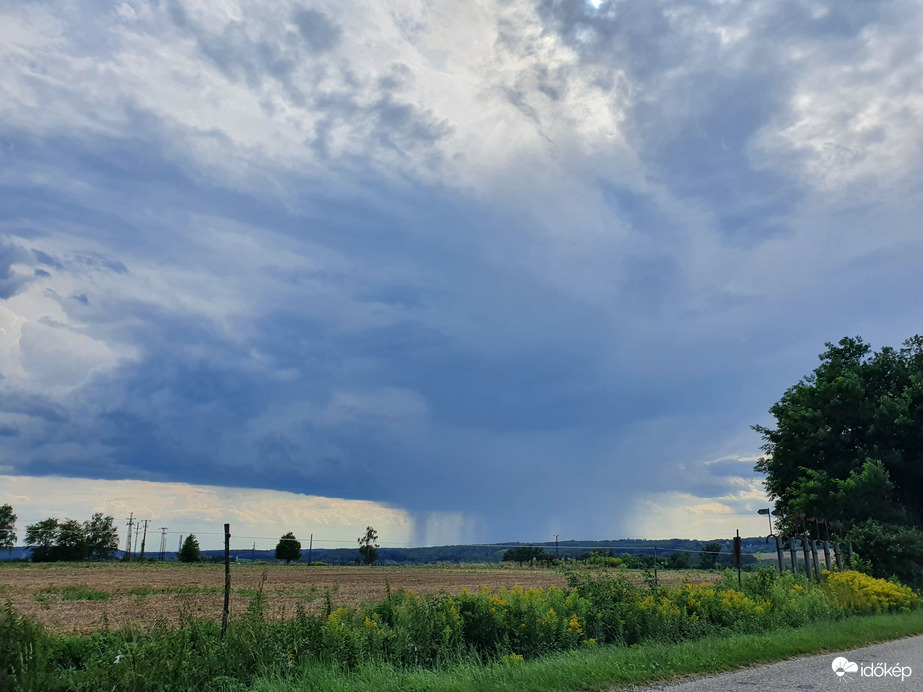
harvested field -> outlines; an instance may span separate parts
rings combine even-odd
[[[64,564],[0,564],[0,601],[10,601],[21,614],[33,617],[53,631],[87,633],[103,629],[156,624],[177,625],[185,618],[220,618],[223,604],[224,566],[215,564],[187,565],[172,563],[136,564],[112,563]],[[273,618],[289,617],[299,604],[308,609],[323,607],[328,592],[335,607],[383,599],[389,587],[393,590],[412,589],[419,593],[459,593],[462,589],[477,590],[485,586],[492,590],[517,584],[526,587],[566,587],[566,577],[556,570],[492,566],[404,567],[335,567],[235,564],[231,566],[231,616],[245,612],[262,585],[266,613]],[[720,576],[717,572],[662,571],[660,583],[715,581]],[[625,573],[639,584],[642,580],[641,573],[629,571]]]

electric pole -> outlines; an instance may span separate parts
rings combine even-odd
[[[144,559],[146,540],[146,534],[148,525],[151,520],[143,520],[144,524],[143,532],[143,536],[141,546],[139,561],[143,561]]]
[[[165,560],[166,540],[167,533],[168,527],[160,527],[162,534],[160,548],[160,560],[161,562]]]
[[[130,560],[131,556],[132,542],[133,513],[131,512],[130,516],[127,520],[128,530],[128,534],[126,542],[125,555],[126,559]]]

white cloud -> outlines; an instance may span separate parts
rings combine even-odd
[[[917,173],[923,156],[923,94],[918,86],[923,76],[919,37],[923,31],[923,11],[905,6],[908,11],[892,24],[871,23],[834,53],[826,43],[816,45],[803,41],[787,47],[786,67],[795,77],[795,86],[786,112],[781,113],[753,139],[753,152],[756,164],[764,160],[782,175],[797,175],[802,184],[827,192],[838,192],[842,195],[893,196],[889,188],[900,187],[908,175]]]
[[[679,537],[706,540],[716,538],[730,538],[739,529],[741,536],[755,536],[764,535],[768,529],[765,517],[756,514],[756,510],[769,504],[764,495],[760,499],[740,500],[730,496],[718,498],[702,498],[682,492],[647,494],[638,499],[626,516],[625,523],[628,535],[651,538],[662,538]]]
[[[216,549],[223,545],[223,523],[230,523],[234,549],[249,548],[256,541],[258,549],[271,549],[283,533],[293,531],[306,546],[308,536],[313,533],[316,547],[351,547],[368,524],[377,529],[384,544],[408,544],[414,534],[413,520],[406,511],[374,502],[320,497],[288,492],[175,483],[160,483],[140,481],[116,481],[52,477],[0,476],[0,503],[11,503],[18,516],[18,526],[22,528],[47,517],[86,519],[95,511],[114,516],[120,527],[133,511],[135,519],[151,519],[150,531],[159,536],[159,526],[169,527],[169,546],[172,550],[178,534],[196,533],[204,549]],[[154,545],[149,532],[148,546]]]
[[[29,390],[49,393],[57,389],[66,391],[85,382],[94,371],[103,371],[112,368],[120,362],[120,356],[105,343],[60,323],[27,319],[0,305],[0,374],[14,384]]]
[[[627,104],[627,88],[601,87],[599,69],[582,65],[576,52],[544,28],[531,2],[517,2],[501,7],[472,4],[412,4],[395,2],[328,3],[325,9],[342,27],[341,42],[324,55],[306,54],[300,46],[291,14],[298,4],[286,2],[257,8],[250,3],[180,2],[188,26],[175,27],[170,20],[169,4],[122,3],[114,14],[71,13],[55,19],[50,12],[6,10],[0,44],[5,56],[6,78],[0,81],[0,111],[7,123],[42,134],[96,132],[129,137],[136,126],[132,112],[154,116],[165,130],[161,144],[210,175],[240,182],[248,169],[296,169],[305,174],[330,175],[328,166],[311,143],[323,136],[325,153],[342,167],[355,157],[384,175],[395,170],[490,194],[508,178],[510,169],[529,176],[578,154],[584,155],[621,144],[620,124]],[[443,133],[430,147],[399,137],[397,128],[410,124],[378,122],[380,106],[395,105],[395,115],[428,120]],[[287,72],[277,75],[259,62],[262,49],[277,50]],[[75,57],[79,33],[108,39],[96,42],[93,57]],[[382,144],[378,135],[386,131],[398,150]],[[605,79],[624,82],[624,75],[609,70]]]

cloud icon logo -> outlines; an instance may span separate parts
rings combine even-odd
[[[845,657],[836,657],[832,663],[832,668],[838,677],[842,677],[847,673],[851,673],[858,672],[858,663],[848,661]]]

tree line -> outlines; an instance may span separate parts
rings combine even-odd
[[[31,548],[31,558],[33,562],[78,561],[87,559],[104,560],[112,559],[118,550],[118,538],[113,516],[105,516],[101,513],[94,513],[90,519],[83,522],[72,519],[59,520],[51,517],[26,527],[25,541]]]
[[[656,557],[652,554],[639,553],[633,554],[625,552],[617,555],[613,549],[605,550],[599,549],[582,552],[572,557],[565,554],[565,558],[593,566],[604,567],[624,567],[630,569],[649,569],[655,567],[666,569],[688,569],[692,568],[709,569],[728,566],[732,556],[720,555],[722,547],[719,542],[708,542],[698,551],[682,549],[674,549],[664,556]],[[559,560],[554,553],[548,552],[543,547],[527,546],[518,546],[507,550],[501,560],[505,562],[516,562],[521,565],[534,561],[543,564],[557,564]],[[743,559],[745,564],[756,564],[756,558],[752,555],[744,555]]]

